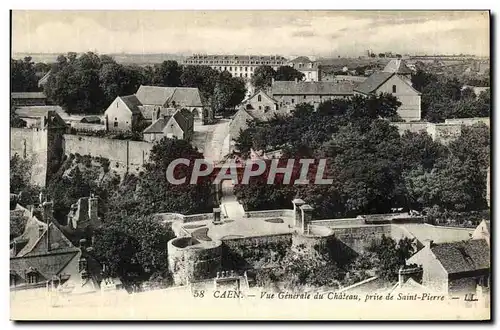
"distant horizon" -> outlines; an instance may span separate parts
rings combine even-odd
[[[375,53],[390,51],[394,53],[421,55],[448,55],[468,54],[478,56],[490,56],[489,12],[483,11],[284,11],[16,11],[12,12],[12,53],[64,54],[71,51],[79,53],[93,51],[102,54],[172,54],[186,56],[196,53],[219,54],[249,54],[262,55],[279,54],[284,56],[303,55],[320,58],[365,56],[369,50]]]

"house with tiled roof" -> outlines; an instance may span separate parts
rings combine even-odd
[[[421,93],[414,89],[411,82],[411,70],[406,66],[402,60],[391,60],[386,66],[383,71],[376,72],[372,74],[364,81],[360,83],[354,88],[354,92],[359,95],[369,96],[384,93],[390,94],[396,97],[402,103],[398,109],[398,113],[401,118],[406,121],[419,121],[421,118]]]
[[[159,110],[155,110],[153,114],[154,122],[143,131],[143,139],[147,142],[159,142],[163,137],[182,139],[189,141],[192,139],[194,132],[194,118],[191,112],[186,109],[180,109],[170,116],[159,116]]]
[[[41,289],[45,290],[49,286],[63,288],[68,291],[78,293],[92,292],[98,290],[101,279],[101,265],[87,253],[90,249],[85,240],[81,240],[78,248],[66,237],[53,220],[52,210],[53,202],[44,202],[39,209],[42,215],[40,221],[34,214],[33,206],[30,211],[18,205],[16,209],[23,212],[27,220],[23,234],[10,241],[10,290],[16,290]]]
[[[321,103],[327,100],[338,98],[348,98],[354,96],[354,84],[351,82],[338,82],[316,81],[272,81],[271,91],[272,97],[279,102],[279,108],[286,108],[293,109],[297,104],[304,103],[312,104],[316,108]]]
[[[304,81],[319,81],[320,79],[319,66],[318,62],[311,61],[308,57],[304,56],[300,56],[288,62],[288,65],[292,67],[300,72],[304,74]]]
[[[455,242],[435,244],[431,241],[427,242],[423,248],[407,260],[407,264],[415,264],[421,266],[423,270],[422,280],[422,284],[426,287],[430,288],[433,292],[441,292],[445,294],[455,295],[459,295],[467,293],[476,293],[478,288],[483,292],[488,291],[490,286],[490,247],[485,239],[470,239],[468,240]]]
[[[104,114],[105,116],[105,123],[108,131],[133,131],[138,127],[142,118],[142,114],[139,108],[141,104],[137,97],[134,95],[129,95],[125,96],[119,96],[109,105]]]
[[[142,113],[145,120],[152,120],[153,110],[160,110],[160,113],[168,115],[168,108],[180,109],[183,108],[191,112],[196,120],[200,120],[204,122],[209,119],[208,117],[208,111],[204,108],[198,88],[178,87],[171,87],[149,86],[141,85],[135,95],[140,103],[140,110]]]

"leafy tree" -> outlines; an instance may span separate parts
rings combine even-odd
[[[21,60],[17,60],[11,59],[11,92],[33,92],[38,90],[38,80],[36,76],[36,72],[34,63],[32,62],[32,58],[28,56]]]
[[[30,178],[31,166],[30,162],[22,158],[15,154],[10,160],[10,192],[17,194],[29,187],[30,183]]]
[[[275,80],[280,81],[293,81],[296,79],[300,82],[305,76],[303,73],[290,66],[281,66],[276,70],[275,79]]]
[[[151,82],[153,85],[171,87],[176,87],[181,86],[182,67],[178,65],[177,61],[168,60],[170,61],[165,61],[155,69]]]
[[[398,271],[400,267],[405,265],[406,261],[415,251],[413,240],[408,238],[401,239],[397,242],[388,236],[382,235],[381,239],[372,241],[368,247],[367,250],[375,255],[378,261],[377,264],[376,274],[380,277],[388,281],[393,282],[397,280],[398,276]]]
[[[476,97],[476,95],[473,89],[469,87],[465,88],[461,91],[461,99],[475,99]]]
[[[251,79],[251,83],[254,87],[256,90],[269,88],[270,87],[272,83],[272,79],[276,77],[276,72],[272,67],[265,65],[264,66],[260,66],[258,67],[254,70],[254,74]]]

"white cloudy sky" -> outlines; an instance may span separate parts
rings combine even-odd
[[[304,54],[316,56],[360,55],[370,49],[376,52],[391,51],[399,53],[456,54],[460,53],[487,56],[489,52],[489,17],[487,12],[398,12],[294,11],[208,11],[204,12],[144,11],[14,11],[12,15],[12,52],[53,53],[73,51],[79,52],[92,50],[101,53],[191,53],[196,52],[213,53],[266,54]]]

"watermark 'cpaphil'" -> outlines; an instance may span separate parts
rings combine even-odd
[[[275,184],[311,184],[332,184],[333,179],[324,177],[326,169],[326,159],[283,159],[261,160],[249,160],[245,163],[227,163],[221,166],[214,166],[214,164],[203,159],[196,159],[193,163],[190,159],[180,158],[174,160],[167,166],[166,177],[169,183],[176,185],[185,184],[197,184],[201,180],[209,178],[213,184],[218,184],[225,180],[231,180],[235,183],[240,184],[249,184],[252,179],[258,179],[260,183]]]

